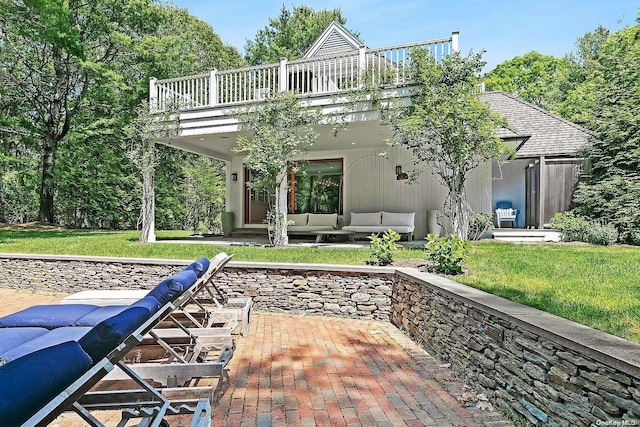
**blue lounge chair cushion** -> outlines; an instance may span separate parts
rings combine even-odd
[[[152,313],[148,309],[141,307],[130,307],[120,313],[101,322],[94,327],[78,340],[82,347],[95,363],[104,358],[146,321],[150,318]]]
[[[193,262],[185,268],[185,270],[189,269],[193,270],[196,274],[198,278],[202,276],[209,268],[210,266],[210,262],[208,258],[204,257],[202,257]]]
[[[145,297],[129,305],[129,307],[142,307],[147,309],[152,314],[158,311],[162,306],[162,304],[155,297],[151,296],[145,296]]]
[[[161,305],[160,303],[155,297],[147,296],[139,300],[128,306],[124,305],[102,306],[82,317],[76,320],[75,324],[72,326],[88,326],[92,327],[98,325],[99,323],[119,314],[129,307],[139,307],[144,308],[147,312],[148,317],[160,309]]]
[[[13,327],[43,327],[49,329],[53,329],[68,326],[74,326],[77,320],[98,308],[94,305],[80,304],[69,304],[67,305],[47,305],[33,306],[15,313],[0,318],[0,328]]]
[[[91,328],[63,327],[49,331],[45,329],[46,333],[24,342],[12,348],[5,351],[0,354],[0,364],[6,364],[21,357],[39,350],[57,345],[69,341],[77,341],[92,329]],[[13,328],[9,330],[18,331],[31,328]]]
[[[1,354],[15,347],[40,336],[48,332],[47,328],[31,327],[27,327],[23,328],[8,328],[0,329],[0,354]]]
[[[198,278],[195,271],[191,269],[186,269],[170,277],[182,285],[183,291],[194,285]]]
[[[21,425],[61,392],[84,374],[91,365],[91,359],[77,342],[66,342],[61,344],[31,353],[0,367],[0,427],[13,427]]]
[[[153,296],[163,305],[173,301],[189,287],[197,281],[197,277],[194,271],[190,270],[185,270],[164,280],[148,293],[147,296]]]

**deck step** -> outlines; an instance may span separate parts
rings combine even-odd
[[[492,233],[494,240],[514,242],[556,242],[561,240],[561,235],[557,231],[548,229],[494,229]]]

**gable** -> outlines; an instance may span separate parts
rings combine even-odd
[[[338,22],[332,21],[316,40],[304,56],[304,58],[317,57],[322,56],[339,54],[358,50],[363,44],[359,39],[352,34]]]

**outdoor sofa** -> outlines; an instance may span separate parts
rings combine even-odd
[[[336,213],[325,214],[311,213],[303,213],[299,214],[287,214],[287,220],[289,224],[287,227],[287,233],[290,235],[311,235],[318,231],[325,231],[336,230],[338,227],[338,214]]]
[[[378,233],[383,233],[390,229],[400,234],[405,234],[408,241],[412,241],[415,228],[415,212],[405,213],[397,213],[381,211],[380,212],[360,213],[351,212],[350,224],[342,228],[342,230],[365,234]]]

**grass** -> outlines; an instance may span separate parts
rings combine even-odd
[[[473,243],[466,267],[468,273],[452,278],[457,281],[610,333],[640,343],[640,248],[623,246],[606,247],[585,245],[547,244],[530,245],[493,242]],[[0,252],[191,259],[201,256],[211,257],[221,250],[232,254],[237,261],[258,261],[364,265],[369,256],[368,249],[294,248],[272,248],[170,243],[143,245],[138,242],[139,232],[76,231],[52,229],[32,229],[28,230],[0,230]],[[185,238],[189,233],[178,231],[158,231],[159,240]],[[404,250],[397,253],[396,259],[425,258],[422,250]]]
[[[525,305],[531,306],[621,337],[640,343],[640,247],[614,246],[609,247],[586,245],[548,244],[530,245],[483,242],[474,245],[467,263],[468,273],[453,279],[457,281]]]

